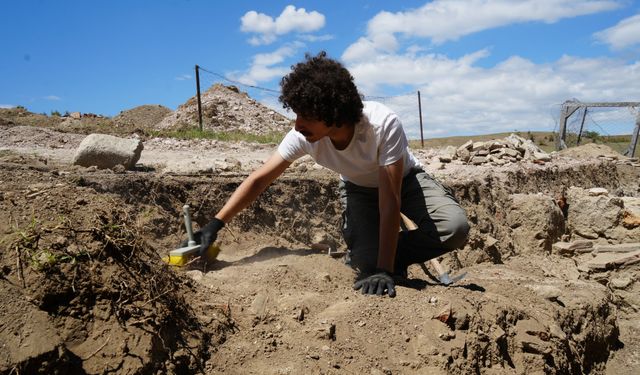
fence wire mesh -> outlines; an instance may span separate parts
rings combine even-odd
[[[625,107],[586,107],[580,109],[567,118],[566,127],[566,147],[571,147],[588,142],[601,141],[605,138],[608,144],[617,151],[622,153],[626,152],[638,117],[639,108],[635,106]],[[369,95],[362,93],[364,100],[381,102],[396,112],[401,121],[409,139],[421,139],[421,122],[424,132],[424,139],[430,138],[429,133],[437,134],[439,130],[434,130],[427,107],[423,101],[421,110],[417,91],[395,95],[383,96]],[[206,89],[216,84],[234,85],[246,93],[252,98],[293,119],[294,114],[286,112],[278,101],[280,93],[279,88],[270,88],[247,84],[199,66],[200,71],[204,73],[200,75],[201,87]],[[564,104],[556,104],[545,108],[541,108],[536,120],[556,125],[552,132],[558,132],[558,120]],[[451,114],[450,118],[460,118],[461,112]],[[518,132],[519,123],[515,122],[513,132]],[[437,121],[442,121],[443,114],[439,113]],[[463,108],[458,111],[468,111]]]
[[[566,135],[565,142],[567,147],[572,147],[582,144],[591,142],[602,143],[606,142],[608,146],[623,154],[628,151],[632,133],[634,132],[640,111],[638,107],[633,106],[615,107],[596,107],[586,106],[580,108],[567,118],[566,127]]]

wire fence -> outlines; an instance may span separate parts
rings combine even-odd
[[[633,105],[613,107],[599,106],[590,106],[586,105],[579,108],[572,114],[567,117],[566,122],[566,133],[564,141],[567,147],[571,147],[590,142],[606,141],[607,145],[623,154],[631,153],[630,145],[631,140],[630,133],[632,137],[640,121],[640,109]]]
[[[510,115],[511,132],[548,129],[549,132],[558,133],[563,104],[554,104],[547,107],[524,111],[520,114],[505,112],[505,107],[495,108],[474,108],[467,103],[461,103],[456,110],[445,110],[432,103],[419,103],[419,95],[417,91],[385,96],[363,94],[363,100],[367,100],[381,102],[396,112],[401,121],[409,139],[420,139],[424,129],[424,138],[432,138],[451,130],[453,123],[467,134],[479,134],[479,128],[491,133],[505,132],[504,116]],[[606,108],[602,107],[583,109],[567,119],[566,128],[569,142],[567,146],[576,146],[580,134],[580,141],[586,142],[597,135],[609,137],[633,134],[639,108],[630,106],[618,108]],[[248,84],[228,77],[207,68],[198,68],[207,75],[201,75],[202,86],[207,87],[220,83],[233,85],[246,92],[249,96],[292,119],[295,114],[285,112],[278,100],[281,90]],[[613,147],[622,153],[628,145],[628,140]],[[491,124],[495,124],[493,132]]]
[[[403,123],[405,130],[410,138],[419,138],[420,134],[420,124],[418,98],[417,92],[408,92],[400,94],[385,96],[362,94],[363,100],[380,102],[388,106],[396,113]],[[200,75],[201,86],[205,87],[209,87],[219,83],[229,84],[233,85],[246,92],[250,97],[263,102],[273,109],[278,111],[284,115],[293,118],[294,114],[286,112],[278,102],[278,98],[280,94],[280,90],[276,89],[247,84],[237,80],[231,79],[222,74],[213,71],[199,66],[200,70],[209,75]]]

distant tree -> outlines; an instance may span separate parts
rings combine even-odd
[[[594,131],[588,130],[590,131],[585,131],[583,134],[585,138],[589,138],[590,139],[594,141],[592,142],[596,142],[600,140],[601,140],[602,136],[596,131]]]
[[[60,117],[61,115],[59,111],[55,110],[53,111],[51,111],[51,116],[56,116]]]

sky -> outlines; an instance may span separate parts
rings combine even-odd
[[[271,108],[283,111],[274,92],[253,87],[277,90],[281,78],[308,53],[314,55],[323,50],[349,68],[364,99],[381,101],[397,112],[410,138],[420,138],[418,90],[425,138],[518,131],[556,131],[561,104],[567,100],[587,102],[640,102],[640,0],[467,0],[399,1],[365,0],[280,1],[130,0],[126,1],[2,0],[1,7],[0,107],[23,106],[35,113],[74,111],[111,116],[140,105],[159,104],[174,109],[195,94],[195,64],[201,65],[200,78],[202,91],[216,83],[234,84]],[[638,108],[625,108],[591,115],[587,125],[602,134],[632,133]]]

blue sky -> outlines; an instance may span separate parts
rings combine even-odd
[[[209,1],[199,0],[113,1],[16,0],[2,2],[2,57],[0,61],[0,107],[23,106],[34,112],[73,111],[97,113],[110,116],[142,104],[160,104],[174,109],[195,94],[194,64],[234,81],[277,90],[280,77],[307,52],[327,51],[329,55],[342,61],[353,74],[362,94],[378,98],[399,113],[411,137],[419,134],[416,90],[420,89],[426,137],[520,130],[554,130],[561,102],[574,98],[584,101],[640,101],[640,0],[534,0],[334,1]],[[631,132],[636,111],[614,115],[629,125],[610,125],[602,118],[599,127],[605,133]],[[273,108],[279,108],[275,94],[239,87]],[[201,79],[203,90],[222,79],[203,71]]]

